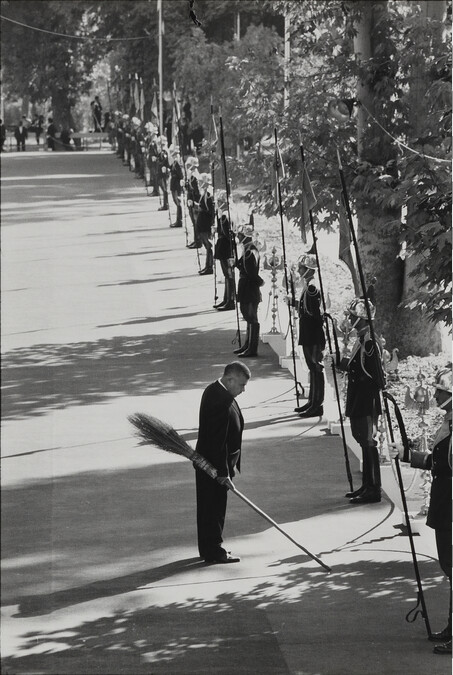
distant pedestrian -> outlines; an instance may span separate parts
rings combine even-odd
[[[0,147],[0,151],[3,152],[4,150],[4,145],[6,141],[6,127],[2,119],[0,121],[0,143],[1,143]]]
[[[17,151],[26,151],[26,142],[28,135],[28,131],[24,123],[24,119],[21,119],[18,126],[16,126],[14,133],[17,145]]]
[[[46,132],[46,136],[47,146],[49,150],[55,151],[56,131],[56,127],[51,116],[48,120],[48,126]]]
[[[40,144],[40,139],[43,133],[44,129],[44,119],[43,115],[35,115],[31,125],[30,130],[34,130],[36,141],[37,146],[41,145]]]
[[[94,99],[90,105],[93,119],[94,127],[94,132],[102,132],[102,106],[98,95],[96,95]]]

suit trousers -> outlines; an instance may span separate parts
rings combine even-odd
[[[208,560],[217,558],[227,551],[221,547],[227,502],[227,495],[228,489],[220,484],[209,476],[203,471],[196,469],[197,518],[198,550],[201,557]]]

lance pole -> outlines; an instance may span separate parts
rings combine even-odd
[[[359,247],[354,227],[346,183],[339,151],[337,146],[337,155],[342,192],[352,239],[356,255],[357,265],[367,316],[374,355],[376,362],[378,377],[378,386],[382,395],[386,419],[391,441],[394,444],[394,435],[388,400],[392,398],[385,390],[385,385],[376,336],[371,315],[371,310],[365,282]],[[419,612],[424,620],[428,636],[432,636],[421,580],[410,521],[399,460],[396,456],[395,461],[396,472],[409,540],[415,574],[418,590],[417,605],[406,617],[406,621],[414,621]],[[414,611],[414,619],[408,619]],[[417,610],[420,605],[422,610]]]
[[[212,186],[213,190],[213,195],[215,214],[215,223],[218,225],[219,218],[218,213],[218,207],[216,198],[215,187],[215,151],[212,147],[212,138],[214,114],[213,105],[213,100],[211,95],[210,109],[211,115],[209,134],[210,165]],[[217,285],[216,262],[215,258],[213,258],[214,284],[214,303],[215,305],[218,298]],[[213,255],[215,248],[215,234],[213,234]]]
[[[184,186],[187,186],[188,184],[188,180],[186,166],[186,158],[184,151],[183,135],[180,126],[179,109],[176,98],[176,92],[174,92],[174,107],[176,115],[176,121],[178,128],[178,138],[184,178]],[[188,234],[186,208],[187,203],[186,196],[186,189],[184,187],[182,191],[183,200],[182,198],[183,215],[185,231],[186,247],[189,241]],[[200,258],[198,249],[196,249],[197,261],[199,270],[201,270]]]
[[[331,336],[329,326],[329,318],[331,318],[327,311],[327,305],[325,297],[323,282],[316,236],[312,209],[309,209],[310,228],[312,233],[314,250],[316,259],[320,289],[321,298],[325,320],[326,332],[330,354],[333,353]],[[351,493],[353,490],[353,484],[344,427],[343,417],[341,407],[341,401],[335,364],[332,361],[331,366],[338,409],[341,432],[345,462],[346,471]],[[337,349],[338,343],[335,324],[332,319],[332,328],[335,347]],[[304,171],[305,161],[303,145],[300,141],[300,147],[302,167]]]
[[[299,387],[301,386],[297,379],[295,341],[293,321],[290,298],[290,291],[288,275],[286,249],[284,226],[283,211],[281,189],[280,178],[278,170],[278,162],[279,158],[277,128],[274,128],[275,150],[275,175],[278,199],[278,203],[281,227],[282,250],[285,286],[286,293],[288,300],[287,304],[288,308],[289,325],[291,342],[291,355],[293,364],[295,392],[297,405],[299,408]],[[295,298],[292,298],[294,303]]]
[[[237,253],[236,244],[232,227],[232,223],[230,209],[230,184],[228,178],[225,148],[224,139],[223,122],[221,112],[219,109],[219,120],[220,132],[221,150],[224,173],[224,177],[226,190],[226,199],[229,225],[230,245],[230,255],[237,263]],[[239,311],[237,298],[235,272],[234,267],[232,270],[232,276],[234,299],[236,312],[237,328],[237,333],[233,343],[233,344],[237,341],[240,348],[241,346],[240,323],[239,316]]]

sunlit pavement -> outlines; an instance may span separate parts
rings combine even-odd
[[[196,253],[185,248],[184,230],[170,229],[167,212],[158,212],[159,199],[147,197],[144,187],[110,151],[82,153],[14,153],[2,155],[2,486],[2,652],[4,673],[141,673],[351,675],[356,673],[425,675],[450,672],[450,658],[433,655],[422,618],[408,624],[404,617],[416,605],[416,590],[408,540],[399,527],[402,518],[385,498],[381,504],[353,507],[343,497],[348,488],[340,439],[328,435],[324,424],[295,417],[292,381],[268,346],[260,345],[260,357],[247,360],[253,378],[239,401],[246,421],[242,475],[236,481],[237,487],[333,570],[330,575],[235,496],[230,494],[225,535],[228,548],[242,557],[240,564],[206,567],[196,555],[194,472],[189,461],[137,444],[126,416],[139,410],[167,420],[191,442],[195,442],[200,394],[232,357],[236,314],[213,310],[213,277],[198,277]],[[447,612],[447,589],[437,564],[433,534],[426,527],[415,539],[432,630],[442,629]],[[360,483],[357,463],[351,455],[355,485]]]

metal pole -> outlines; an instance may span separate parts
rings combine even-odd
[[[158,18],[158,45],[159,49],[158,58],[159,84],[159,123],[160,127],[159,132],[162,136],[163,132],[163,63],[162,40],[162,0],[157,0]]]
[[[230,248],[231,256],[237,263],[237,255],[236,246],[232,229],[232,223],[230,209],[230,203],[229,199],[230,195],[230,185],[228,179],[226,159],[223,126],[221,111],[219,111],[220,138],[221,142],[221,148],[223,164],[226,193],[230,240]],[[237,299],[235,272],[233,267],[232,274],[233,287],[237,324],[237,340],[240,349],[241,345],[240,324],[239,317],[239,311]]]
[[[294,326],[293,328],[291,305],[289,301],[289,285],[287,265],[286,250],[282,202],[281,187],[278,173],[277,160],[275,166],[279,210],[281,226],[282,251],[283,255],[283,261],[285,285],[286,294],[288,298],[287,307],[288,305],[289,324],[291,339],[291,353],[293,364],[295,388],[297,407],[299,407],[299,383],[297,379],[295,345]],[[278,144],[277,129],[274,127],[275,147],[275,159],[278,160]]]
[[[378,386],[383,396],[384,407],[391,441],[394,444],[394,438],[393,427],[388,404],[388,399],[392,398],[385,390],[385,385],[381,368],[380,359],[375,332],[371,316],[371,310],[369,302],[357,239],[353,224],[348,195],[340,154],[337,147],[337,154],[342,191],[348,217],[348,221],[356,254],[357,266],[362,289],[370,332],[370,337],[374,347],[374,352],[377,368],[377,374],[382,373]],[[416,610],[420,603],[422,607],[421,614],[424,620],[426,629],[429,637],[431,636],[431,629],[423,592],[411,527],[405,494],[402,476],[398,458],[395,458],[395,463],[398,481],[409,539],[418,590],[418,597]],[[410,611],[406,618],[412,613]]]
[[[322,304],[325,317],[325,321],[329,352],[332,353],[332,345],[324,290],[320,263],[312,209],[309,210],[310,225],[313,239],[313,243],[318,270],[318,274]],[[351,493],[353,490],[353,484],[350,466],[341,407],[340,395],[335,365],[332,363],[331,365],[335,391],[337,401],[339,417],[346,469],[347,476]],[[300,142],[300,146],[302,165],[302,171],[304,171],[305,162],[303,146]],[[335,325],[332,319],[332,329],[334,336],[335,344],[337,344],[337,339]]]

